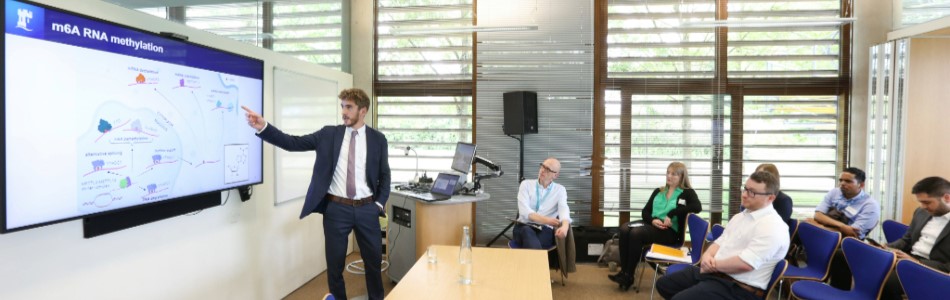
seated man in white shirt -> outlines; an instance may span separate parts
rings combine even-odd
[[[559,161],[552,157],[541,163],[537,180],[525,180],[521,182],[518,197],[519,224],[514,227],[514,236],[513,240],[524,248],[539,249],[551,248],[555,243],[554,237],[563,238],[567,236],[571,221],[569,208],[567,204],[567,196],[565,187],[552,181],[557,178],[561,167]]]
[[[778,179],[768,172],[760,171],[753,173],[746,182],[741,195],[741,203],[746,209],[732,218],[722,235],[704,252],[699,265],[660,278],[656,285],[657,291],[666,299],[759,299],[764,298],[767,285],[776,264],[784,258],[789,246],[788,227],[772,206],[779,189]]]
[[[898,259],[905,259],[912,260],[944,272],[950,272],[950,226],[947,226],[950,221],[950,182],[940,177],[928,177],[917,182],[912,188],[912,192],[920,204],[920,208],[915,211],[910,225],[905,235],[900,239],[888,244],[887,247],[893,248]],[[903,289],[896,275],[893,271],[884,287],[881,299],[902,299]]]

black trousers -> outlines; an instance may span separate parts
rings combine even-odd
[[[699,273],[701,268],[694,266],[693,266],[675,273],[665,275],[658,280],[656,284],[656,291],[665,299],[674,299],[678,300],[689,299],[709,300],[714,299],[757,299],[754,294],[744,289],[734,282],[723,278]]]
[[[643,248],[648,245],[655,243],[666,245],[670,245],[677,241],[679,234],[671,229],[662,230],[642,221],[633,221],[622,225],[620,229],[619,240],[619,246],[621,266],[621,271],[633,275],[635,274],[637,265],[643,254]],[[634,227],[630,227],[630,224],[643,224],[640,226]]]
[[[829,274],[829,285],[840,290],[852,290],[852,273],[840,247],[835,252],[832,259]]]

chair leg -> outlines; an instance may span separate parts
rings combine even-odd
[[[654,295],[656,282],[659,269],[659,264],[655,264],[655,270],[653,279],[653,283],[651,289],[651,294],[650,299],[652,300]]]
[[[635,277],[633,279],[636,284],[634,288],[636,293],[639,293],[640,289],[640,285],[641,285],[645,268],[644,263],[646,262],[640,261],[635,268],[636,272]],[[637,280],[636,276],[639,276],[639,280]]]

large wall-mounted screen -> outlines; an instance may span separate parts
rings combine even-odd
[[[260,113],[263,107],[263,61],[70,12],[29,2],[4,0],[5,21],[3,51],[4,59],[3,144],[3,179],[0,183],[2,194],[2,233],[203,193],[262,183],[262,142],[247,125],[240,106],[244,105]]]

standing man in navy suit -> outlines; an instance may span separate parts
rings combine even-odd
[[[384,215],[384,208],[390,193],[390,168],[388,162],[388,143],[386,137],[378,131],[365,125],[364,120],[371,101],[364,91],[354,88],[341,91],[339,97],[344,125],[326,126],[316,132],[301,136],[288,135],[266,122],[262,116],[244,106],[248,124],[258,131],[257,135],[267,142],[287,151],[315,151],[317,156],[312,177],[300,218],[315,212],[323,214],[328,280],[330,291],[336,299],[347,299],[343,273],[349,232],[355,230],[366,272],[366,285],[370,299],[383,299],[381,267],[382,258],[381,231],[378,216]]]

